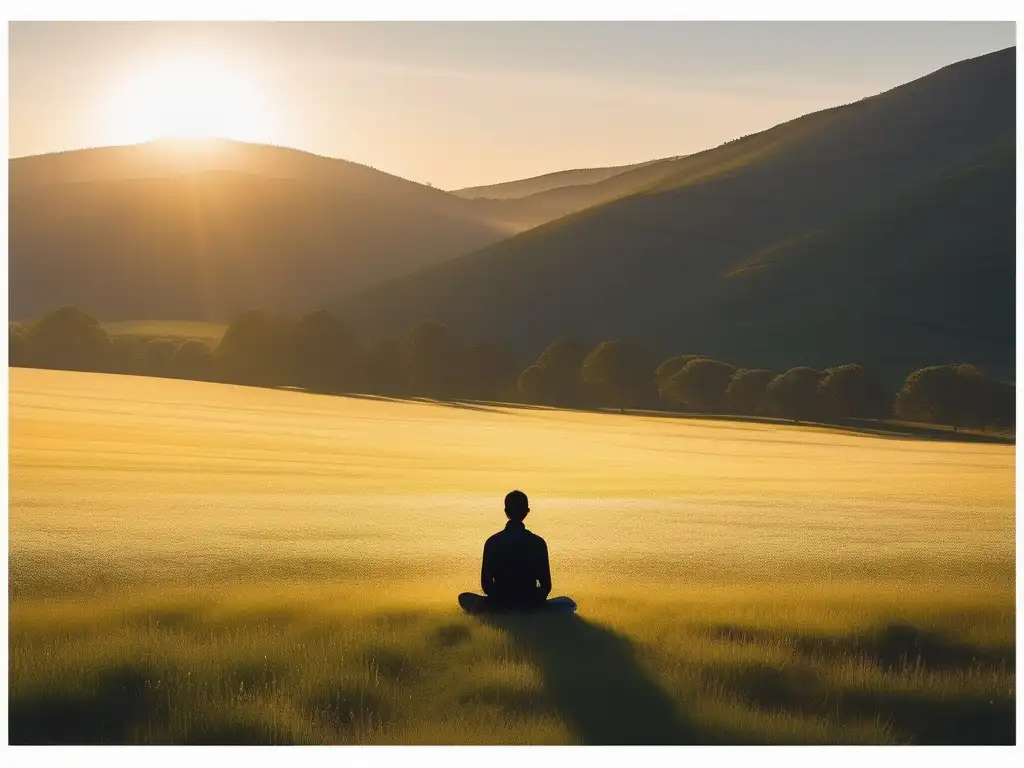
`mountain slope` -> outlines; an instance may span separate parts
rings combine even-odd
[[[282,148],[225,141],[204,142],[160,142],[20,158],[9,161],[9,261],[11,317],[25,319],[62,303],[76,303],[107,320],[169,318],[220,321],[251,307],[300,311],[339,295],[469,251],[507,236],[510,229],[481,212],[473,202],[353,163]]]
[[[344,303],[345,314],[368,334],[395,334],[422,319],[440,319],[466,334],[502,336],[530,355],[558,336],[570,334],[592,339],[628,335],[665,353],[688,352],[711,354],[746,364],[781,367],[797,363],[824,365],[855,361],[886,366],[890,372],[925,361],[984,359],[1005,372],[1013,367],[1012,333],[994,325],[1013,315],[1012,295],[997,289],[1014,263],[1012,240],[987,237],[992,227],[1012,225],[1013,188],[996,172],[975,178],[992,205],[983,211],[964,204],[949,211],[921,190],[981,163],[1005,167],[999,148],[1015,147],[1015,48],[955,64],[872,98],[807,116],[705,152],[622,174],[601,183],[622,183],[634,174],[650,174],[640,192],[574,214],[457,259],[368,290]],[[880,295],[864,292],[873,265],[886,264],[903,249],[920,255],[902,263],[908,274],[900,284],[901,300],[917,314],[898,336],[902,351],[882,350],[895,321],[872,307]],[[994,342],[953,340],[955,333],[942,329],[941,305],[925,297],[948,295],[979,249],[992,265],[955,302],[960,316],[986,318],[979,332]],[[814,232],[833,233],[806,241],[805,250],[787,269],[765,272],[772,278],[738,278],[736,270],[764,252],[806,239]],[[774,311],[785,287],[814,290],[821,298],[787,314]],[[857,244],[849,223],[863,216],[876,223],[875,240]],[[925,247],[939,218],[948,242],[966,245],[939,253]],[[900,240],[888,238],[886,226],[900,229]],[[810,269],[817,262],[833,266],[824,272]],[[862,257],[868,247],[877,249],[871,260]],[[770,333],[760,325],[772,317]],[[928,337],[918,353],[914,345]]]
[[[585,209],[625,197],[644,190],[676,172],[677,158],[667,158],[624,167],[618,172],[607,176],[586,171],[564,171],[574,182],[534,192],[521,197],[507,197],[500,199],[476,198],[478,210],[492,220],[499,221],[518,232],[535,227]],[[518,182],[510,182],[513,188]],[[598,169],[604,171],[620,169]]]
[[[709,313],[717,318],[704,343],[756,365],[794,366],[810,360],[822,365],[837,362],[836,349],[851,361],[870,361],[880,371],[896,376],[923,365],[969,360],[1003,376],[1013,377],[1015,286],[1015,168],[1013,146],[977,164],[928,183],[843,224],[772,248],[738,267],[720,285],[720,291],[708,297],[710,305],[668,314],[665,324],[683,324]],[[765,337],[773,339],[778,349],[767,355]]]
[[[469,199],[481,199],[502,200],[517,199],[561,188],[594,184],[634,169],[663,162],[662,158],[629,165],[584,169],[571,169],[503,183],[452,190],[452,194]]]

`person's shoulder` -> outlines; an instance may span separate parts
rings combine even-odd
[[[542,537],[535,533],[531,531],[527,531],[528,535],[535,544],[542,545],[546,546],[546,542]]]
[[[486,540],[484,545],[489,544],[500,539],[505,531],[499,531],[489,536]]]

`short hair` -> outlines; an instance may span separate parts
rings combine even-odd
[[[525,518],[529,511],[528,499],[525,493],[518,490],[514,490],[507,494],[504,500],[504,507],[506,514],[509,518],[521,521]]]

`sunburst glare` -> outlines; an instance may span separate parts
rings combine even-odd
[[[121,85],[113,92],[105,114],[107,135],[116,143],[135,143],[160,138],[224,138],[266,142],[273,138],[273,119],[262,93],[244,76],[216,59],[194,55],[168,59],[155,63]]]

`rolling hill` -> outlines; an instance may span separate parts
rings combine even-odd
[[[452,190],[452,194],[469,199],[485,199],[498,200],[519,199],[536,194],[566,187],[594,184],[642,166],[663,162],[662,160],[652,160],[641,163],[619,166],[583,169],[571,169],[508,182]]]
[[[630,177],[644,177],[641,191],[586,209],[443,264],[374,287],[342,303],[342,311],[364,334],[396,335],[422,319],[440,320],[466,335],[502,337],[531,356],[556,337],[569,334],[588,339],[629,336],[664,353],[703,353],[744,364],[776,368],[861,362],[894,377],[916,366],[938,362],[980,362],[998,375],[1013,376],[1014,259],[1015,48],[958,63],[871,98],[806,116],[704,152],[627,172],[598,183],[630,186]]]
[[[63,303],[79,304],[107,320],[179,319],[220,322],[254,306],[296,312],[474,250],[524,230],[638,189],[635,179],[625,187],[608,176],[665,164],[662,160],[614,169],[567,171],[530,181],[534,194],[506,199],[478,199],[425,186],[362,165],[287,148],[223,140],[159,140],[138,145],[93,148],[9,160],[11,318],[25,319]],[[511,182],[508,189],[526,189],[525,182]]]
[[[482,212],[476,203],[357,164],[284,148],[217,140],[193,142],[155,142],[133,146],[90,149],[10,160],[10,317],[24,319],[63,303],[79,304],[107,320],[175,319],[221,321],[252,307],[300,311],[337,296],[483,246],[507,236],[512,229]]]
[[[572,170],[485,188],[495,197],[474,197],[480,213],[517,231],[521,231],[545,224],[573,213],[642,191],[675,172],[677,158],[668,158],[614,168]],[[465,197],[465,189],[453,193]]]

